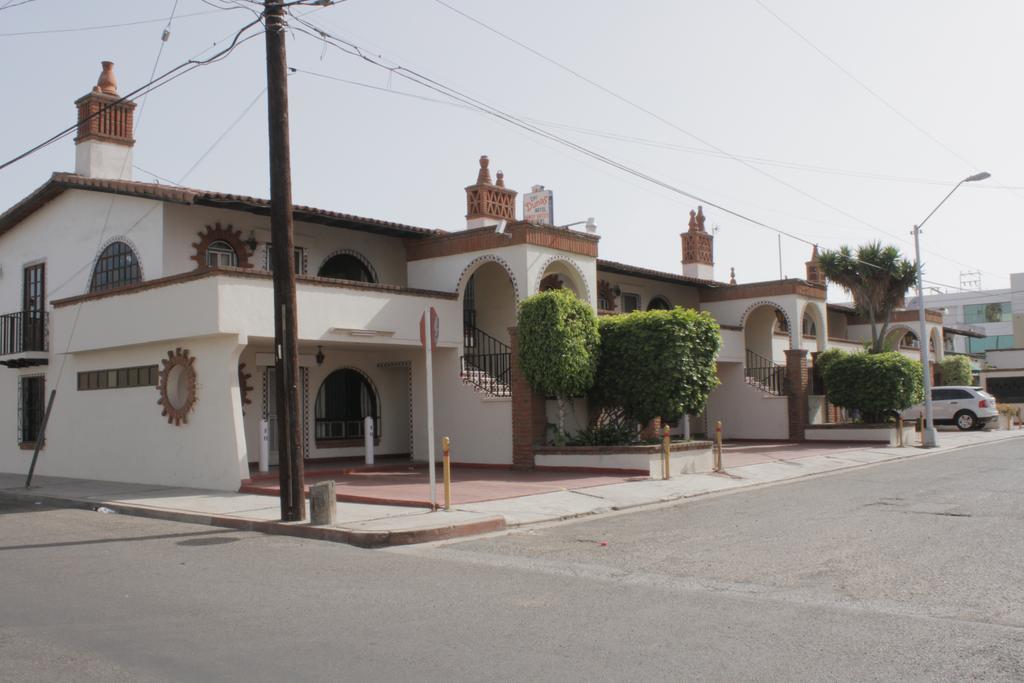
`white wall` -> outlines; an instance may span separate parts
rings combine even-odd
[[[191,258],[195,253],[192,243],[196,242],[207,226],[220,222],[223,227],[232,226],[235,231],[241,231],[241,239],[248,239],[251,232],[260,245],[249,258],[256,268],[263,269],[265,244],[271,240],[269,218],[247,212],[205,207],[165,204],[166,241],[164,267],[167,275],[195,270],[196,262]],[[406,286],[406,258],[405,245],[401,238],[384,236],[366,232],[296,221],[294,244],[306,250],[309,275],[316,275],[321,264],[330,255],[340,249],[351,249],[363,256],[371,265],[381,283]]]
[[[623,275],[606,271],[598,270],[597,274],[598,280],[604,280],[613,286],[619,286],[623,293],[634,293],[640,296],[641,309],[646,310],[651,300],[659,296],[667,300],[673,307],[678,306],[695,309],[699,307],[699,293],[697,287],[678,284],[666,283],[645,278]],[[621,295],[616,301],[616,312],[622,312]]]
[[[270,277],[257,278],[226,273],[185,282],[89,301],[76,305],[54,309],[51,336],[56,348],[74,351],[91,350],[170,339],[224,333],[244,334],[251,338],[273,338],[273,286]],[[299,283],[297,290],[299,338],[312,341],[341,341],[379,345],[419,346],[419,321],[427,304],[437,309],[440,324],[439,345],[457,347],[462,342],[462,316],[458,301],[378,290],[345,288]],[[353,336],[345,330],[371,330],[380,333],[375,336]],[[68,335],[72,328],[75,334],[68,347]]]
[[[71,355],[68,359],[57,387],[57,394],[46,435],[46,443],[36,470],[39,475],[47,475],[227,490],[236,490],[247,473],[237,377],[237,361],[243,347],[236,336],[228,335]],[[77,391],[77,372],[158,364],[178,345],[191,351],[197,376],[197,402],[185,425],[173,426],[162,416],[156,387]],[[16,443],[17,375],[34,373],[7,371],[0,373],[0,433],[0,471],[26,472],[32,452],[19,450]],[[47,393],[55,384],[59,370],[59,362],[47,368]]]
[[[20,311],[22,306],[22,270],[25,265],[45,261],[47,301],[87,293],[96,258],[103,246],[116,237],[125,237],[136,249],[146,279],[162,276],[161,239],[162,215],[157,202],[102,193],[77,190],[67,190],[0,237],[0,314]]]
[[[447,434],[451,439],[451,457],[453,462],[511,465],[512,461],[512,402],[510,398],[495,398],[475,391],[473,387],[462,383],[459,374],[459,359],[457,351],[446,349],[433,355],[434,374],[436,455],[439,463],[441,458],[440,439]],[[427,457],[425,438],[426,429],[424,401],[416,401],[417,430],[422,429],[422,438],[418,439],[415,457],[417,461],[425,461]],[[414,378],[416,397],[425,396],[424,379],[424,363],[421,359],[414,365]]]
[[[708,429],[713,432],[715,421],[723,421],[723,439],[788,439],[788,399],[784,396],[779,397],[767,394],[747,384],[744,380],[742,363],[718,363],[718,373],[721,383],[710,395],[706,410]]]

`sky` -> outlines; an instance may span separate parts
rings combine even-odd
[[[1024,4],[1016,0],[864,0],[857,2],[794,0],[585,1],[346,0],[330,7],[295,8],[307,23],[353,45],[389,70],[330,46],[293,19],[288,41],[290,118],[294,201],[301,204],[426,227],[459,230],[465,226],[465,187],[474,182],[482,153],[520,194],[539,183],[554,192],[555,224],[596,219],[602,258],[680,273],[680,239],[690,211],[703,202],[708,228],[715,228],[715,278],[726,281],[733,267],[739,283],[779,278],[781,237],[781,275],[801,278],[814,243],[826,249],[881,240],[913,259],[912,231],[962,178],[986,170],[992,179],[961,186],[922,230],[924,277],[932,287],[958,287],[964,272],[978,271],[984,288],[1008,287],[1009,273],[1022,271],[1024,95],[1018,85],[1024,57]],[[74,100],[92,89],[104,60],[113,60],[122,95],[190,59],[209,57],[254,16],[244,0],[0,0],[0,85],[5,93],[0,164],[75,123]],[[264,42],[256,34],[220,61],[192,70],[145,96],[136,113],[135,179],[269,197]],[[4,211],[58,171],[74,170],[74,148],[69,136],[0,171],[0,206]],[[460,104],[404,77],[412,71],[656,181],[651,182],[565,145]],[[830,300],[848,298],[830,286]]]

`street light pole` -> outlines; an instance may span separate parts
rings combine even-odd
[[[961,180],[926,217],[920,224],[914,226],[912,233],[914,237],[915,251],[915,264],[917,279],[917,291],[919,322],[919,339],[921,363],[923,375],[923,388],[925,408],[925,424],[922,436],[922,446],[926,448],[932,448],[936,446],[936,432],[933,419],[933,407],[931,393],[931,375],[929,353],[929,341],[926,328],[926,311],[923,295],[923,281],[919,239],[921,228],[924,224],[949,198],[963,183],[979,181],[991,177],[989,172],[981,172]]]

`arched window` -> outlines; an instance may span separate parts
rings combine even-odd
[[[317,394],[315,409],[315,436],[318,441],[349,439],[361,439],[364,435],[364,418],[369,416],[374,418],[374,436],[380,436],[380,418],[377,398],[372,387],[363,375],[354,369],[344,368],[333,372],[324,380]]]
[[[206,259],[208,267],[220,267],[224,266],[237,267],[239,262],[238,256],[234,249],[228,242],[222,240],[218,240],[211,243],[206,252]]]
[[[647,311],[654,310],[671,310],[672,306],[666,299],[660,296],[657,296],[651,299],[647,307]]]
[[[321,267],[318,273],[319,277],[357,281],[371,283],[376,282],[373,274],[364,262],[352,254],[340,253],[329,258]]]
[[[121,241],[117,241],[108,245],[102,252],[97,260],[90,283],[90,292],[98,292],[123,287],[141,281],[141,272],[137,256],[129,244]]]

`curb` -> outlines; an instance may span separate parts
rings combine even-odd
[[[46,504],[55,507],[96,511],[103,506],[119,514],[238,530],[342,543],[368,549],[425,543],[506,530],[506,522],[504,516],[496,515],[469,522],[418,529],[376,530],[362,530],[328,526],[315,526],[302,522],[284,522],[180,511],[110,502],[51,496],[26,492],[0,491],[0,497],[25,502]]]
[[[874,462],[851,464],[824,471],[805,473],[799,475],[771,481],[752,482],[731,488],[708,490],[666,496],[656,500],[607,506],[583,512],[554,516],[548,519],[507,524],[509,529],[514,529],[543,524],[553,524],[583,519],[604,514],[633,512],[648,508],[672,505],[707,496],[724,495],[741,492],[745,490],[761,488],[825,476],[846,471],[872,467],[922,457],[954,452],[959,450],[987,445],[983,442],[951,446],[935,449],[924,449],[918,446],[907,446],[917,452],[899,454],[887,459]],[[1015,436],[1006,436],[987,443],[998,443],[1015,438]]]

